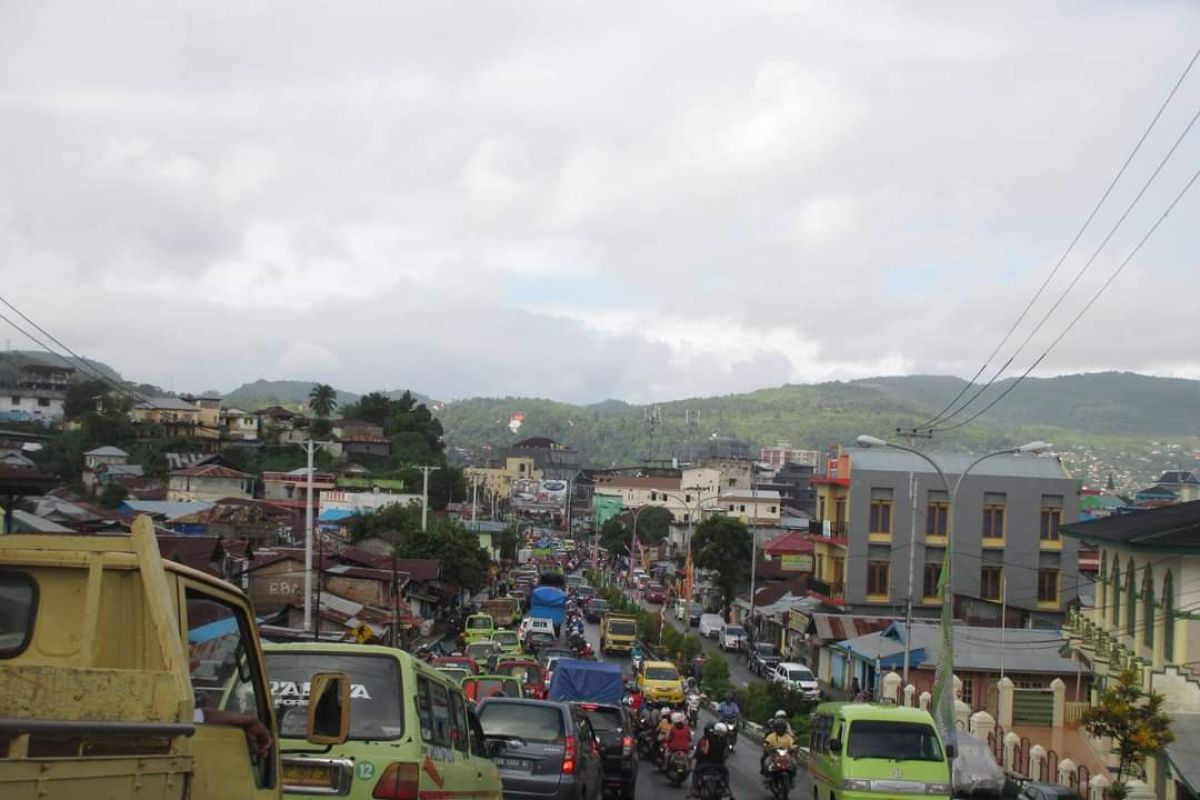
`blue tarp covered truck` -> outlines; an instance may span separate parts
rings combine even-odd
[[[620,705],[624,695],[624,685],[620,665],[613,663],[567,659],[557,662],[551,681],[548,700],[601,703]]]
[[[529,617],[548,619],[554,623],[556,632],[560,630],[564,617],[564,612],[566,601],[566,594],[561,588],[543,585],[533,589],[530,598]]]

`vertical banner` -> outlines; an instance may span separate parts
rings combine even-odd
[[[945,745],[956,745],[957,737],[953,677],[953,595],[950,577],[950,548],[946,549],[937,587],[942,598],[941,623],[941,651],[936,669],[932,701],[934,716]]]

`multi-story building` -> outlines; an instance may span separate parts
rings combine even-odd
[[[174,471],[169,476],[167,500],[171,502],[206,501],[213,502],[229,498],[248,499],[253,497],[254,476],[217,463],[209,463]]]
[[[634,510],[647,506],[660,506],[670,510],[676,524],[686,524],[690,521],[699,521],[704,512],[720,510],[725,496],[722,492],[723,473],[708,467],[698,467],[668,474],[631,476],[617,475],[597,476],[594,494],[620,498],[624,509]],[[744,505],[748,502],[744,499],[730,501],[735,506]],[[778,512],[777,495],[775,503]]]
[[[464,476],[469,485],[475,481],[487,496],[502,498],[510,497],[514,480],[541,480],[544,474],[536,467],[534,459],[530,457],[508,457],[502,466],[465,467]]]
[[[761,447],[760,461],[774,469],[779,469],[786,466],[797,465],[816,467],[821,459],[821,453],[815,450],[793,449],[789,441],[781,441],[774,447]]]
[[[0,412],[18,412],[11,417],[42,422],[59,422],[63,419],[66,394],[76,372],[72,367],[49,365],[19,356],[11,356],[12,360],[20,366],[4,379],[0,394],[4,401],[0,405]]]
[[[779,524],[781,512],[780,495],[778,491],[761,489],[735,490],[722,491],[718,500],[718,507],[728,516],[736,518],[751,526],[775,527]]]
[[[1200,759],[1196,758],[1195,742],[1200,741],[1200,620],[1193,597],[1200,592],[1200,500],[1067,525],[1062,530],[1065,539],[1098,548],[1100,560],[1094,607],[1073,612],[1066,626],[1075,659],[1091,669],[1095,692],[1104,691],[1123,670],[1133,670],[1140,676],[1143,689],[1165,695],[1164,709],[1170,714],[1175,741],[1164,755],[1148,761],[1147,783],[1159,798],[1194,798],[1200,796]]]
[[[319,512],[319,502],[322,492],[337,490],[335,474],[314,470],[312,475],[313,481],[313,493],[310,499],[308,495],[308,469],[303,467],[287,472],[262,472],[263,499],[278,507],[303,510],[311,505],[315,512]]]
[[[813,522],[815,585],[829,599],[863,610],[901,609],[910,595],[908,582],[913,498],[910,492],[910,474],[916,485],[916,536],[911,594],[916,614],[930,614],[942,604],[939,581],[952,523],[954,531],[952,594],[999,604],[1003,596],[1011,608],[1028,610],[1030,618],[1057,621],[1078,593],[1078,542],[1060,537],[1060,525],[1078,520],[1079,485],[1055,458],[1030,455],[994,456],[977,465],[963,481],[952,512],[944,483],[924,460],[903,451],[885,449],[841,448],[829,458],[824,476],[812,479],[817,491],[817,515]],[[952,485],[974,458],[966,454],[930,454]]]

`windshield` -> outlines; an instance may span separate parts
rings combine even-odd
[[[850,723],[850,730],[846,753],[851,758],[871,758],[903,761],[910,760],[939,762],[943,760],[941,747],[933,727],[922,723],[899,722],[872,720],[857,720]]]
[[[541,668],[535,665],[518,663],[509,663],[499,665],[496,669],[497,674],[509,675],[523,682],[530,683],[541,679]]]
[[[595,732],[599,733],[622,732],[622,714],[620,710],[615,708],[590,708],[584,704],[580,706]]]
[[[464,688],[471,687],[467,694],[476,699],[482,699],[503,694],[510,697],[520,697],[520,690],[515,680],[508,680],[492,678],[470,679],[464,684]]]
[[[351,679],[350,739],[362,740],[398,738],[404,733],[400,678],[397,662],[391,657],[370,655],[345,655],[322,652],[276,652],[265,655],[273,699],[277,712],[281,737],[302,739],[306,738],[308,694],[311,677],[318,672],[346,672]]]
[[[777,657],[779,653],[778,649],[774,645],[766,644],[759,644],[755,646],[758,654],[763,657]]]
[[[517,633],[512,631],[499,631],[494,633],[493,638],[497,643],[513,645],[518,644],[519,640]]]
[[[515,737],[528,741],[549,743],[561,741],[564,735],[562,713],[558,707],[533,701],[528,703],[495,702],[482,704],[478,714],[480,723],[486,736]]]
[[[725,631],[725,636],[736,636],[740,637],[745,635],[745,630],[739,626],[726,626]]]
[[[805,669],[794,669],[789,671],[789,680],[801,682],[806,682],[816,680],[812,672]]]
[[[619,620],[610,622],[609,627],[609,633],[614,635],[631,636],[636,634],[636,622]]]
[[[467,625],[470,630],[489,630],[493,628],[493,621],[487,618],[473,617],[468,620]]]
[[[600,599],[592,599],[589,604],[589,608],[596,610],[605,610],[609,608],[609,604],[606,600]]]
[[[468,670],[460,668],[446,667],[438,667],[437,670],[457,682],[460,682],[470,674]]]
[[[647,667],[645,671],[645,679],[655,681],[676,681],[680,678],[677,670],[673,667]]]
[[[473,658],[485,657],[488,656],[494,652],[496,648],[496,644],[491,641],[483,643],[473,643],[467,647],[467,654]]]

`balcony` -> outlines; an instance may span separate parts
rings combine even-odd
[[[840,604],[844,602],[845,592],[845,583],[841,581],[829,582],[810,577],[808,581],[809,592],[819,595],[831,603]]]

